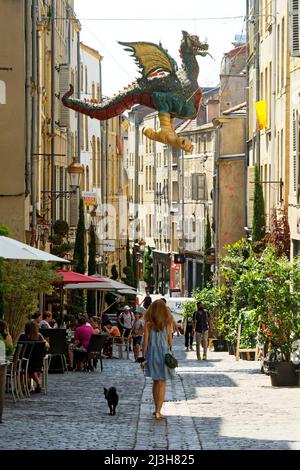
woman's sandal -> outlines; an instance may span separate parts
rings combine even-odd
[[[162,420],[166,419],[166,416],[162,415],[163,414],[157,413],[155,411],[154,415],[156,420]]]

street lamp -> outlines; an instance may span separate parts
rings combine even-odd
[[[69,175],[70,185],[71,191],[67,191],[61,190],[57,191],[53,190],[47,191],[41,191],[42,194],[48,194],[49,198],[60,199],[69,199],[77,192],[77,188],[80,187],[83,170],[82,166],[78,162],[77,157],[73,157],[72,163],[67,167],[67,171]]]

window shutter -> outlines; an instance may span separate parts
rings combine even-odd
[[[195,173],[191,175],[192,181],[192,200],[196,200],[205,201],[206,199],[206,174],[201,174]]]
[[[255,166],[249,166],[248,169],[248,219],[248,223],[250,227],[252,226],[253,216],[253,211],[254,195],[255,183],[254,185],[255,177]]]
[[[300,57],[300,46],[299,33],[300,19],[299,21],[300,13],[300,0],[290,0],[290,45],[291,55],[294,57]]]
[[[299,114],[297,110],[293,110],[293,125],[292,130],[293,134],[292,139],[292,160],[291,164],[292,170],[292,179],[291,184],[295,195],[299,195]]]
[[[62,97],[69,89],[69,85],[71,82],[71,77],[70,66],[67,64],[61,64],[60,67],[59,79],[60,87],[60,95],[61,99]],[[64,106],[60,99],[60,112],[59,119],[60,127],[70,127],[70,109]]]

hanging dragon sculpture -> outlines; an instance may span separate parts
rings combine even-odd
[[[119,115],[136,104],[141,104],[158,111],[160,123],[160,129],[143,128],[143,133],[150,139],[164,143],[191,153],[193,147],[192,142],[183,137],[179,137],[174,130],[173,125],[174,118],[184,119],[195,119],[200,104],[202,95],[197,80],[199,72],[199,67],[195,55],[207,56],[208,52],[208,44],[200,42],[198,36],[191,35],[182,30],[183,36],[180,47],[180,55],[182,59],[182,67],[178,69],[176,62],[161,45],[145,42],[119,42],[127,51],[132,52],[140,70],[142,76],[117,95],[112,98],[104,100],[98,104],[71,98],[70,97],[73,93],[73,88],[70,84],[70,90],[63,96],[62,101],[66,107],[99,120],[106,120]]]

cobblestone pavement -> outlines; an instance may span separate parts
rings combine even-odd
[[[144,378],[139,365],[134,363],[132,355],[130,361],[117,359],[105,360],[102,374],[98,369],[95,373],[77,372],[49,375],[49,395],[33,395],[14,404],[9,396],[6,400],[3,421],[0,427],[0,449],[139,449],[156,450],[234,449],[300,449],[300,388],[276,388],[271,386],[269,377],[260,373],[258,362],[236,361],[234,357],[224,353],[209,352],[208,361],[195,361],[195,352],[184,353],[183,337],[175,337],[174,351],[180,365],[176,380],[167,384],[167,395],[163,411],[168,420],[156,422],[152,417],[153,405],[151,393],[152,381]],[[104,387],[116,386],[120,397],[120,401],[115,418],[108,415],[108,408],[103,393]]]

